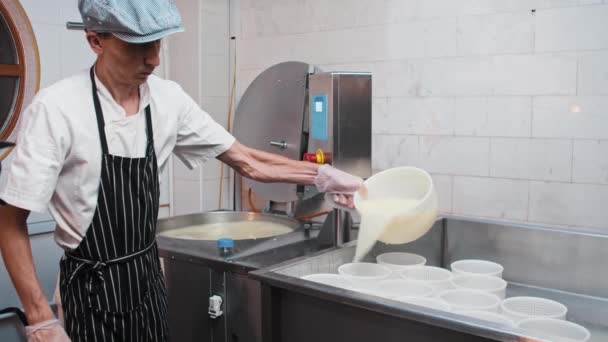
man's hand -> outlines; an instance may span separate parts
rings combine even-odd
[[[319,167],[317,176],[315,179],[315,184],[320,192],[332,193],[332,200],[338,205],[350,208],[354,208],[353,198],[353,194],[361,189],[365,189],[362,179],[337,169],[329,165],[326,164]]]
[[[43,322],[32,325],[25,328],[28,342],[70,342],[70,338],[69,338],[57,319],[47,321]]]

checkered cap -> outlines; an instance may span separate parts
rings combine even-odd
[[[99,32],[109,32],[121,40],[131,43],[145,43],[154,41],[176,32],[184,31],[180,14],[173,0],[79,0],[78,5],[85,28],[90,31]]]

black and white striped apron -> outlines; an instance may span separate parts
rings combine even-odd
[[[65,318],[65,328],[73,342],[88,341],[94,342],[117,341],[166,341],[168,337],[167,312],[167,298],[160,266],[157,247],[155,241],[156,223],[159,206],[159,179],[154,148],[150,106],[146,107],[147,142],[146,155],[142,158],[127,158],[109,155],[104,129],[105,125],[96,87],[93,68],[90,68],[94,103],[103,154],[101,166],[101,179],[97,204],[93,220],[79,246],[74,250],[66,253],[60,264],[61,273],[60,288]]]

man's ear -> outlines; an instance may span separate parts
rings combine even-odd
[[[95,54],[100,55],[103,53],[103,40],[101,36],[96,32],[92,32],[88,31],[86,33],[86,38],[90,46]]]

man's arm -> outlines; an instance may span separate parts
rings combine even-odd
[[[282,156],[250,148],[236,141],[229,149],[218,157],[219,160],[227,164],[243,176],[261,182],[278,182],[308,185],[315,184],[315,180],[318,174],[319,165],[309,162],[292,160]]]
[[[0,249],[5,264],[9,274],[23,306],[30,325],[41,322],[47,321],[55,318],[48,303],[36,274],[26,222],[30,212],[10,205],[0,206]]]
[[[333,199],[336,204],[351,208],[354,206],[352,193],[356,191],[362,191],[362,196],[366,196],[366,191],[361,178],[346,173],[327,165],[320,166],[309,162],[292,160],[282,156],[250,148],[236,142],[226,151],[217,158],[232,167],[243,176],[261,182],[278,182],[308,185],[314,184],[320,192],[333,193]]]

